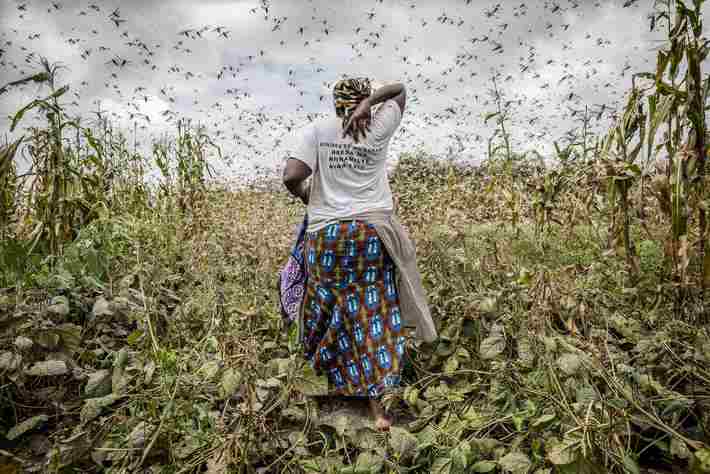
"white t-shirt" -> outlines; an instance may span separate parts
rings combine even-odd
[[[394,207],[386,169],[387,153],[390,139],[400,124],[402,115],[399,105],[393,100],[387,100],[375,112],[365,138],[356,143],[350,135],[343,137],[342,128],[342,119],[336,116],[314,122],[300,131],[294,144],[289,150],[288,157],[298,159],[308,165],[313,172],[310,197],[307,211],[309,219],[308,231],[313,232],[321,229],[331,222],[353,216],[365,212],[377,210],[391,211]]]

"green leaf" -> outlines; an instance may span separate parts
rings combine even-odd
[[[444,365],[444,373],[448,375],[453,375],[459,367],[459,362],[456,355],[451,355],[447,360]]]
[[[453,464],[451,458],[447,457],[439,457],[435,459],[430,468],[430,472],[433,474],[452,474],[452,468]]]
[[[586,458],[579,456],[574,463],[563,465],[559,465],[555,466],[555,472],[559,474],[606,474],[609,472],[602,467],[599,467],[586,459]]]
[[[49,74],[46,72],[42,72],[17,80],[13,81],[1,87],[0,88],[0,95],[1,95],[9,90],[9,88],[25,84],[29,82],[46,82],[49,78]]]
[[[528,456],[520,452],[512,452],[507,454],[499,460],[499,464],[504,472],[509,472],[513,474],[527,474],[532,464]]]
[[[500,114],[497,112],[489,112],[491,113],[487,113],[484,117],[484,124],[487,123],[488,120],[493,118]]]
[[[82,327],[75,324],[69,323],[64,323],[57,326],[54,330],[60,337],[62,346],[62,350],[70,355],[79,350],[81,343],[81,337]]]
[[[384,462],[383,458],[379,455],[371,451],[363,451],[358,457],[354,466],[347,467],[341,470],[342,473],[359,474],[374,474],[379,473],[382,469]]]
[[[417,437],[418,443],[418,449],[423,450],[434,445],[436,442],[438,435],[437,431],[432,424],[426,424],[421,431],[417,432],[415,436]]]
[[[556,418],[556,414],[554,413],[547,413],[549,414],[544,414],[534,420],[531,424],[532,427],[539,427],[544,425],[552,421]]]
[[[83,392],[88,396],[93,398],[106,396],[111,393],[112,385],[112,378],[111,371],[105,369],[104,369],[91,373]]]
[[[7,271],[13,271],[19,278],[26,266],[27,254],[25,247],[20,241],[13,239],[7,239],[4,243],[0,243],[0,267]]]
[[[40,101],[35,100],[30,103],[16,112],[11,121],[10,131],[13,132],[17,124],[23,117],[25,113],[32,109],[36,107],[40,104]]]
[[[661,49],[658,53],[656,72],[655,79],[657,83],[661,81],[664,72],[667,66],[670,59],[670,54],[662,50]]]
[[[13,163],[14,157],[19,146],[24,138],[22,135],[18,140],[9,144],[3,146],[0,150],[0,175],[4,173]]]
[[[307,362],[302,364],[301,370],[296,372],[296,376],[294,378],[294,386],[296,390],[307,396],[324,396],[328,394],[328,380],[326,374],[318,375],[316,374],[314,369]]]
[[[342,469],[342,462],[339,458],[333,457],[315,457],[317,458],[301,460],[299,462],[300,467],[307,473],[318,474],[340,472],[346,472],[345,469],[352,469],[352,465]]]
[[[550,463],[557,466],[571,464],[578,458],[577,449],[579,441],[567,438],[561,441],[557,440],[556,439],[546,444],[546,456]]]
[[[580,355],[567,353],[560,356],[557,360],[557,365],[565,375],[572,376],[576,374],[582,366],[582,361]]]
[[[527,418],[526,416],[517,414],[519,415],[512,415],[511,419],[512,419],[514,427],[515,427],[516,431],[521,432],[523,431],[524,423]]]
[[[688,459],[691,454],[689,449],[685,442],[677,438],[673,437],[670,442],[670,454],[675,457],[682,459]]]
[[[452,462],[452,467],[458,472],[465,472],[467,467],[473,459],[473,453],[469,442],[465,441],[461,441],[449,454]]]
[[[58,98],[65,94],[69,89],[69,85],[65,85],[51,94],[49,95],[47,99],[51,99]]]
[[[69,314],[70,310],[69,300],[66,296],[61,295],[59,296],[53,297],[47,309],[50,313],[62,316],[65,316]]]
[[[92,149],[94,149],[96,153],[99,157],[103,157],[103,148],[102,144],[95,139],[90,129],[83,129],[84,135]],[[100,162],[99,158],[96,158],[97,164]]]
[[[703,128],[703,120],[701,114],[697,113],[699,112],[695,110],[689,110],[688,112],[688,116],[691,121],[693,125],[694,130],[702,130]]]
[[[220,369],[220,361],[216,360],[209,360],[202,365],[198,370],[197,373],[206,380],[209,381],[216,377]]]
[[[49,360],[45,361],[37,362],[31,367],[25,370],[25,373],[30,376],[36,376],[38,377],[64,375],[68,372],[68,368],[66,364],[63,360]]]
[[[142,336],[143,336],[144,332],[138,329],[136,329],[127,336],[127,342],[130,346],[134,346],[138,343]]]
[[[624,455],[623,462],[624,467],[627,473],[632,474],[640,474],[640,469],[635,459],[628,453]]]
[[[236,369],[232,368],[228,368],[223,374],[220,389],[220,393],[222,398],[229,398],[234,394],[241,384],[242,378],[241,374]]]
[[[493,472],[497,466],[497,462],[486,460],[482,460],[484,461],[479,461],[474,464],[471,469],[473,473],[486,473]]]
[[[435,352],[437,356],[441,357],[445,357],[450,356],[454,352],[455,348],[454,344],[449,340],[445,338],[440,337],[437,344]]]
[[[392,449],[396,459],[409,459],[413,457],[417,450],[418,442],[416,436],[403,428],[393,426],[390,429],[389,443]]]
[[[710,448],[703,448],[695,452],[691,462],[690,469],[690,474],[710,474]]]
[[[48,421],[48,416],[44,415],[38,415],[28,419],[17,425],[12,428],[7,432],[6,437],[8,440],[12,441],[21,436],[25,433],[32,430],[37,428],[42,424]]]
[[[469,319],[465,319],[462,323],[462,335],[465,337],[474,337],[476,333],[476,324],[473,320]]]
[[[656,76],[652,73],[644,72],[637,72],[639,73],[635,73],[634,76],[650,79],[655,81]]]
[[[502,354],[505,349],[506,344],[502,328],[498,325],[493,325],[490,335],[481,342],[480,350],[479,352],[482,359],[492,359]]]
[[[123,397],[114,393],[101,397],[87,399],[81,410],[80,415],[81,424],[92,420],[100,415],[103,409],[111,405]]]
[[[493,438],[475,438],[471,440],[472,447],[476,450],[477,454],[484,456],[489,457],[493,456],[497,449],[501,447],[502,443],[498,440]]]

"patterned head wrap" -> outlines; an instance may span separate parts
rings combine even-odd
[[[353,78],[340,80],[334,85],[333,94],[335,103],[336,115],[343,118],[343,129],[351,114],[360,102],[371,95],[372,89],[369,78]]]

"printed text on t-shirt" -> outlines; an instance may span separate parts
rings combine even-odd
[[[319,146],[327,149],[327,163],[329,169],[341,169],[346,168],[364,170],[373,165],[373,161],[371,157],[379,151],[375,148],[344,143],[319,142]]]

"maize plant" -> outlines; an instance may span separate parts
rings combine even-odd
[[[83,135],[88,145],[86,160],[90,162],[96,169],[96,173],[92,176],[91,180],[94,185],[93,193],[89,189],[89,193],[101,194],[95,198],[107,203],[110,208],[109,196],[111,191],[110,173],[108,167],[108,161],[102,145],[94,136],[92,130],[88,129],[83,129]],[[89,154],[89,148],[93,152]]]
[[[159,189],[159,194],[163,202],[170,203],[171,201],[173,186],[173,178],[171,168],[169,147],[166,141],[155,141],[152,146],[153,152],[154,162],[162,176],[162,179],[158,185]]]
[[[0,242],[5,241],[8,236],[9,229],[14,220],[16,209],[16,202],[17,182],[16,169],[14,159],[16,152],[24,137],[20,137],[19,139],[0,148]]]
[[[61,256],[63,246],[74,239],[79,229],[97,216],[100,208],[105,205],[105,196],[102,190],[104,186],[100,179],[104,166],[101,160],[95,155],[82,156],[79,142],[72,147],[65,136],[68,129],[73,129],[79,135],[82,129],[77,121],[69,118],[64,112],[59,100],[69,90],[68,86],[57,87],[56,80],[59,66],[51,64],[43,57],[40,62],[44,70],[39,76],[45,78],[51,94],[43,98],[34,100],[21,109],[12,117],[11,132],[28,112],[37,109],[47,118],[47,128],[32,127],[27,147],[32,161],[31,170],[33,178],[30,185],[28,197],[30,243],[28,253],[40,248],[45,253]]]
[[[657,19],[666,19],[668,26],[668,47],[659,51],[655,73],[643,73],[639,75],[654,80],[656,93],[649,98],[649,141],[647,145],[647,155],[649,162],[661,146],[665,146],[669,162],[657,169],[667,175],[665,180],[658,175],[654,180],[654,189],[662,211],[671,218],[670,241],[666,246],[666,252],[673,258],[673,275],[680,292],[677,301],[682,302],[685,289],[690,282],[687,270],[692,258],[692,249],[696,247],[698,263],[701,268],[700,283],[703,297],[710,280],[710,259],[706,253],[706,227],[707,191],[705,172],[706,140],[707,127],[705,121],[706,102],[710,88],[710,78],[703,79],[701,66],[708,53],[708,40],[701,38],[702,32],[701,10],[704,0],[693,0],[693,8],[688,8],[683,1],[677,0],[674,16],[669,0],[655,2],[665,9],[652,18],[652,29]],[[663,144],[654,148],[651,138],[664,119],[667,123]],[[693,216],[697,216],[697,242],[689,240],[694,232]],[[676,83],[682,65],[686,66],[680,82]]]
[[[589,162],[590,156],[595,157],[598,144],[590,130],[591,115],[590,114],[589,107],[585,105],[584,111],[578,110],[573,110],[571,115],[579,117],[575,120],[580,123],[581,130],[575,137],[576,141],[570,144],[581,147],[581,158],[585,164]],[[559,150],[555,142],[557,154],[559,155]]]
[[[14,160],[15,155],[23,139],[22,137],[0,148],[0,270],[0,283],[3,287],[15,285],[21,280],[26,262],[25,247],[13,232],[17,219],[17,196],[20,187]]]
[[[208,160],[208,148],[214,148],[221,160],[221,150],[207,134],[203,126],[193,127],[188,120],[179,120],[177,126],[177,135],[174,142],[169,142],[165,139],[153,142],[153,154],[154,162],[163,178],[159,186],[161,197],[170,200],[176,198],[177,204],[182,213],[194,213],[196,207],[202,198],[206,189],[207,179],[213,177],[213,170]]]
[[[689,271],[692,255],[693,242],[697,235],[694,228],[691,224],[693,216],[702,203],[697,190],[699,179],[699,167],[700,161],[692,147],[687,144],[680,148],[673,158],[670,173],[670,180],[663,173],[655,176],[652,183],[654,193],[661,210],[670,221],[670,228],[668,237],[665,243],[665,254],[670,257],[672,265],[671,278],[677,289],[675,301],[675,309],[676,313],[683,311],[683,303],[688,295],[688,289],[693,282]]]
[[[494,86],[489,90],[489,94],[496,105],[496,111],[485,114],[484,119],[484,125],[488,120],[495,119],[496,128],[488,143],[488,157],[489,161],[493,160],[501,154],[504,159],[504,163],[505,175],[509,177],[507,181],[508,186],[504,190],[505,201],[510,213],[511,224],[517,231],[520,218],[520,209],[521,205],[520,192],[517,181],[514,177],[513,162],[517,156],[512,149],[510,132],[506,127],[506,123],[510,122],[510,102],[505,102],[503,93],[499,88],[496,79],[499,73],[492,75],[491,81]],[[500,142],[495,144],[493,140],[500,135]]]
[[[193,212],[196,205],[202,197],[205,190],[207,176],[213,177],[212,170],[207,159],[207,145],[211,146],[220,152],[219,148],[209,137],[205,132],[204,128],[199,126],[193,129],[189,121],[180,120],[178,124],[177,146],[176,150],[178,183],[180,195],[179,205],[183,211],[189,209]]]
[[[553,212],[557,205],[557,200],[560,194],[564,191],[570,180],[569,172],[570,170],[569,162],[573,160],[574,144],[568,144],[565,148],[561,148],[556,141],[553,142],[556,152],[557,158],[557,168],[542,174],[534,178],[533,185],[533,199],[532,206],[535,218],[535,234],[538,236],[547,229],[550,223],[554,221],[558,224],[562,225],[562,223],[554,219]]]
[[[115,202],[113,206],[126,212],[142,216],[150,199],[150,194],[146,185],[145,160],[136,151],[135,141],[132,152],[126,136],[120,132],[116,132],[108,127],[104,136],[104,148],[108,154],[107,158],[110,165],[108,172],[110,179],[106,184],[111,186],[112,198]]]
[[[63,114],[58,99],[69,90],[67,85],[57,89],[55,83],[58,66],[49,64],[44,58],[41,63],[44,68],[51,94],[43,99],[36,99],[18,111],[12,119],[11,132],[27,112],[38,108],[46,117],[49,126],[45,129],[33,128],[29,148],[33,161],[32,167],[36,177],[32,183],[31,202],[28,208],[33,209],[33,227],[31,233],[31,251],[41,242],[47,246],[45,250],[53,254],[59,254],[63,243],[70,241],[73,237],[72,232],[73,216],[69,194],[72,190],[71,182],[73,178],[72,165],[63,147],[63,131],[70,123]]]
[[[638,89],[633,88],[621,118],[612,128],[603,142],[599,164],[607,181],[609,202],[614,208],[609,234],[609,245],[622,251],[625,256],[629,275],[633,279],[638,272],[638,265],[634,247],[630,234],[630,191],[634,182],[641,174],[641,169],[635,162],[641,150],[645,133],[645,117],[643,109],[642,94]],[[638,131],[638,143],[632,146],[633,141]]]
[[[682,20],[677,31],[684,31],[686,46],[685,50],[687,63],[686,82],[686,90],[688,101],[688,118],[692,125],[692,143],[697,163],[698,178],[696,191],[704,204],[697,206],[699,231],[699,256],[702,263],[702,274],[701,283],[703,294],[710,280],[710,262],[705,254],[706,226],[706,214],[705,157],[706,153],[705,144],[706,125],[705,120],[705,104],[707,100],[710,81],[707,77],[703,84],[701,63],[707,57],[709,40],[701,38],[702,31],[701,10],[704,0],[694,0],[694,9],[687,8],[682,1],[678,2],[678,15]]]
[[[510,141],[510,136],[509,132],[506,128],[506,123],[510,118],[510,113],[504,102],[504,98],[502,93],[498,88],[495,74],[491,79],[493,87],[489,92],[496,104],[496,112],[487,113],[484,118],[484,124],[489,120],[495,118],[497,127],[496,134],[500,134],[502,140],[501,144],[494,146],[489,141],[489,158],[495,155],[498,150],[502,148],[505,154],[506,160],[510,161],[513,157]]]
[[[671,161],[682,140],[683,123],[685,116],[681,109],[684,99],[683,91],[676,89],[683,53],[682,42],[677,41],[673,36],[675,29],[673,25],[674,17],[671,0],[657,0],[655,5],[660,11],[656,16],[651,18],[651,27],[653,31],[656,21],[666,19],[667,29],[667,34],[670,48],[659,50],[657,59],[656,70],[653,76],[658,94],[660,95],[672,97],[672,104],[670,112],[667,117],[667,127],[664,144],[668,158]],[[671,173],[669,167],[666,173]],[[668,78],[664,81],[664,77]]]
[[[555,206],[556,200],[563,187],[564,179],[563,175],[556,170],[552,170],[537,177],[534,186],[532,205],[535,219],[535,233],[537,237],[546,230],[552,220],[560,224],[560,222],[554,220],[553,213]]]

